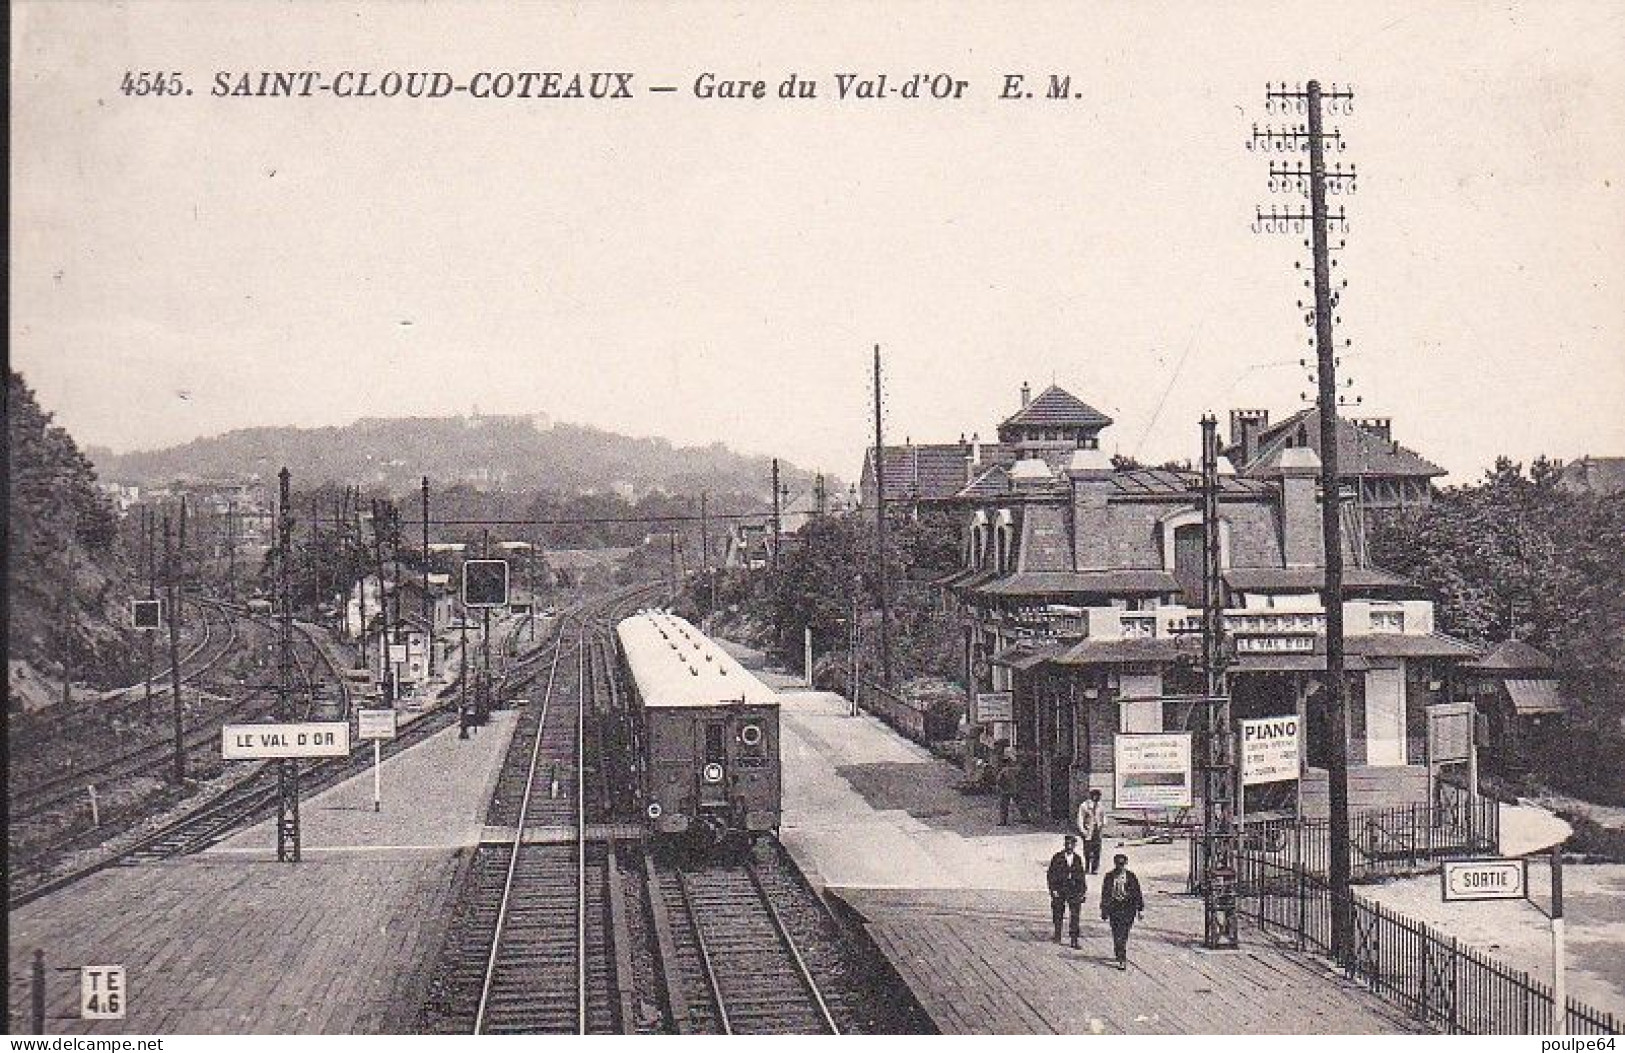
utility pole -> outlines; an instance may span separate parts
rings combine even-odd
[[[433,605],[430,593],[429,525],[430,509],[430,488],[428,476],[423,476],[421,481],[422,531],[422,586],[423,590],[422,613],[425,625],[427,676],[431,678],[434,674],[434,636]]]
[[[174,756],[174,780],[177,786],[184,785],[185,777],[184,710],[180,670],[178,628],[180,619],[177,570],[169,517],[166,512],[163,525],[169,614],[169,633],[172,699],[172,713]]]
[[[1352,947],[1351,857],[1348,792],[1348,687],[1345,674],[1343,610],[1343,562],[1337,432],[1339,400],[1336,370],[1339,360],[1333,338],[1333,312],[1341,298],[1331,290],[1328,229],[1333,223],[1347,230],[1346,211],[1340,206],[1334,215],[1327,209],[1326,194],[1355,191],[1355,166],[1327,171],[1324,151],[1329,140],[1340,152],[1345,146],[1339,130],[1326,131],[1323,126],[1323,106],[1335,113],[1353,101],[1350,88],[1324,90],[1312,79],[1303,90],[1266,87],[1266,107],[1270,112],[1307,113],[1307,127],[1261,131],[1255,127],[1250,148],[1309,153],[1307,171],[1301,162],[1270,162],[1270,187],[1308,193],[1310,207],[1307,215],[1300,209],[1257,211],[1255,225],[1268,232],[1301,232],[1307,220],[1313,259],[1313,322],[1320,438],[1322,527],[1325,567],[1323,594],[1326,625],[1326,717],[1329,728],[1328,789],[1330,817],[1329,869],[1333,956],[1339,962],[1347,961]]]
[[[156,567],[156,512],[146,505],[142,505],[142,529],[145,561],[147,565],[148,577],[147,597],[154,600],[157,596]],[[146,712],[150,714],[152,710],[152,683],[155,673],[154,668],[155,632],[149,632],[145,634],[145,670],[144,697]]]
[[[236,503],[228,501],[227,522],[227,585],[228,595],[235,601],[237,580],[236,577],[237,515]]]
[[[1206,752],[1203,809],[1203,848],[1204,946],[1210,949],[1233,949],[1239,946],[1237,903],[1237,857],[1239,838],[1236,822],[1237,785],[1231,710],[1225,671],[1220,528],[1218,512],[1218,454],[1217,421],[1210,413],[1202,417],[1201,503],[1204,552],[1202,584],[1203,617],[1202,634],[1206,700]]]
[[[181,496],[179,512],[178,545],[178,559],[184,577],[184,569],[187,565],[187,532],[188,510],[188,497],[184,492]],[[184,580],[181,585],[184,587]]]
[[[490,638],[491,634],[490,607],[483,607],[482,612],[482,671],[480,687],[476,694],[477,723],[482,726],[488,721],[491,704]],[[490,532],[488,528],[483,531],[481,554],[482,558],[489,558]]]
[[[882,682],[889,690],[893,685],[890,636],[889,593],[887,567],[887,532],[882,415],[882,373],[880,344],[875,344],[873,357],[874,455],[876,485],[877,563],[876,591],[880,616],[880,637]]]
[[[770,555],[771,566],[777,570],[779,563],[779,544],[782,533],[781,508],[780,500],[781,490],[779,460],[775,457],[772,461],[772,533]]]
[[[359,487],[353,489],[353,501],[349,501],[351,518],[353,525],[359,574],[358,588],[359,600],[359,647],[362,667],[371,671],[368,643],[368,618],[365,582],[367,575],[365,549],[365,538],[362,527],[359,503],[360,499]],[[352,492],[348,487],[346,493],[348,498]]]
[[[702,491],[700,499],[701,553],[701,569],[706,581],[708,593],[708,609],[713,612],[716,606],[715,593],[715,583],[710,566],[710,552],[708,516],[708,494]]]
[[[307,551],[312,593],[310,611],[311,621],[319,623],[322,592],[319,572],[318,553],[320,534],[319,511],[319,495],[313,491],[311,497],[311,533],[308,543]]]
[[[291,723],[296,717],[293,704],[293,624],[291,570],[291,538],[293,527],[293,512],[291,502],[291,472],[284,466],[279,473],[277,586],[280,618],[278,676],[278,720]],[[279,861],[300,862],[299,769],[297,759],[278,760],[278,824],[277,855]]]
[[[379,585],[379,602],[381,625],[379,649],[386,707],[393,707],[395,700],[393,665],[390,659],[390,629],[389,606],[385,593],[385,567],[383,557],[382,532],[384,527],[382,505],[375,498],[370,504],[372,519],[373,545],[376,569]]]
[[[828,499],[826,479],[822,471],[815,476],[814,489],[814,512],[817,517],[821,518],[828,514]]]

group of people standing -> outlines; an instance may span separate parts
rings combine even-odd
[[[1097,789],[1080,805],[1076,816],[1079,835],[1066,834],[1063,849],[1052,857],[1047,872],[1047,882],[1051,898],[1054,941],[1061,943],[1063,921],[1070,920],[1068,929],[1072,948],[1080,947],[1082,905],[1086,897],[1088,875],[1099,873],[1105,817],[1101,791]],[[1127,868],[1128,856],[1118,852],[1113,859],[1113,868],[1102,880],[1100,894],[1100,917],[1109,923],[1113,937],[1115,959],[1119,969],[1126,969],[1128,940],[1133,923],[1144,913],[1144,900],[1138,877]],[[1082,851],[1077,850],[1080,835],[1083,841]]]

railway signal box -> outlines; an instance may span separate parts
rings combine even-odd
[[[462,583],[463,605],[470,608],[494,608],[506,606],[508,602],[509,584],[509,568],[507,560],[495,559],[475,559],[464,562]]]

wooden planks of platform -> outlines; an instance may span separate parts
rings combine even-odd
[[[1189,935],[1199,928],[1200,908],[1194,899],[1157,895],[1131,938],[1129,970],[1120,973],[1114,966],[1109,928],[1098,917],[1093,896],[1085,906],[1082,949],[1054,944],[1046,894],[966,890],[885,890],[829,889],[861,917],[871,937],[944,1034],[1084,1034],[1389,1033],[1419,1031],[1415,1024],[1306,955],[1289,952],[1256,938],[1238,952],[1204,951]]]

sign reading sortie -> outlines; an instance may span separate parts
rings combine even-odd
[[[1241,748],[1241,773],[1243,785],[1255,785],[1294,780],[1300,777],[1300,719],[1296,714],[1286,716],[1240,720]]]
[[[1492,899],[1525,899],[1527,887],[1526,861],[1521,859],[1492,859],[1467,861],[1447,861],[1442,864],[1441,876],[1443,901],[1468,901]]]

